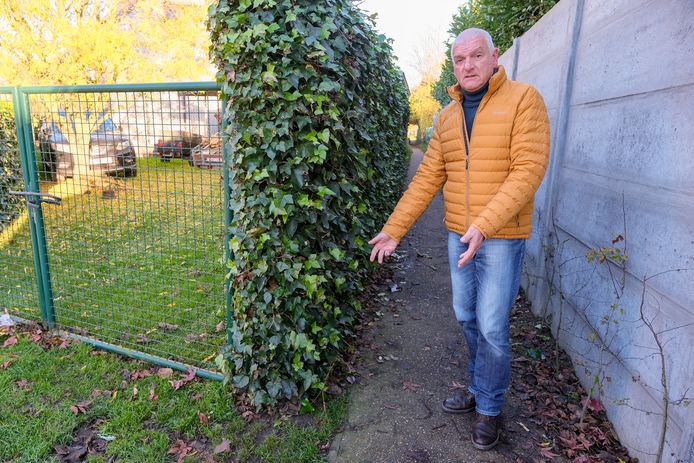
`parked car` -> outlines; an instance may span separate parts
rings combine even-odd
[[[106,119],[99,126],[96,131],[92,132],[90,136],[89,148],[90,154],[90,166],[93,171],[101,171],[109,175],[120,175],[128,177],[132,177],[136,175],[137,170],[136,165],[136,155],[131,142],[128,138],[122,134],[114,122],[110,119]]]
[[[73,161],[68,139],[64,135],[60,129],[59,125],[53,121],[44,121],[40,126],[38,130],[39,152],[39,158],[41,161],[40,173],[51,179],[55,179],[59,181],[67,177],[72,177],[73,171]]]
[[[108,175],[133,177],[137,173],[135,152],[129,139],[121,133],[117,126],[112,120],[107,118],[90,134],[89,145],[89,166],[91,170],[104,173]],[[38,132],[38,140],[40,155],[46,174],[51,178],[59,181],[74,174],[75,148],[64,134],[57,122],[50,120],[45,120],[40,126]]]
[[[159,157],[163,161],[168,161],[174,158],[190,159],[193,148],[202,142],[202,136],[183,131],[175,131],[173,132],[165,133],[163,137],[158,139],[154,151],[155,155]]]
[[[191,153],[191,157],[188,163],[192,166],[200,168],[221,168],[224,164],[224,159],[222,151],[222,146],[221,139],[218,133],[193,148]]]

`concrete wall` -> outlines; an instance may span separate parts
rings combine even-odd
[[[663,418],[663,388],[660,376],[664,366],[670,400],[663,462],[694,462],[694,404],[688,407],[678,399],[694,396],[694,0],[562,0],[499,59],[515,79],[534,84],[544,96],[551,120],[552,157],[545,181],[536,196],[535,230],[528,244],[524,285],[536,313],[550,316],[556,336],[569,353],[587,390],[596,376],[601,386],[597,390],[624,445],[643,462],[655,461]],[[618,248],[629,255],[625,264],[588,262],[587,252],[603,246]],[[657,341],[640,316],[642,311],[656,333],[664,355],[662,364]],[[627,239],[611,243],[618,234]]]

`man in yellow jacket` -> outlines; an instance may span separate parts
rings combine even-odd
[[[549,155],[549,123],[544,100],[532,86],[509,80],[503,67],[498,65],[498,53],[489,34],[482,29],[467,29],[458,36],[450,48],[457,84],[448,89],[453,101],[442,110],[436,122],[428,150],[412,181],[383,228],[369,243],[373,245],[371,259],[380,262],[393,252],[402,238],[427,207],[439,189],[443,187],[454,310],[457,319],[462,326],[469,352],[468,370],[470,381],[467,393],[446,399],[443,403],[443,410],[450,413],[477,412],[470,437],[475,447],[484,450],[492,449],[499,441],[497,417],[501,411],[510,379],[509,313],[519,288],[525,243],[531,232],[534,194],[543,179]]]

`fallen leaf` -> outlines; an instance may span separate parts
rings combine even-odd
[[[209,417],[202,413],[203,412],[198,411],[197,414],[199,420],[201,424],[209,424]]]
[[[178,456],[177,463],[181,463],[189,453],[193,449],[182,440],[178,439],[174,445],[169,449],[167,453],[169,454]]]
[[[594,411],[598,413],[605,410],[600,400],[598,399],[591,399],[589,404],[591,408],[593,408]]]
[[[15,385],[16,385],[21,388],[24,389],[28,387],[29,383],[27,380],[23,379],[21,380],[15,381]]]
[[[149,393],[148,398],[149,401],[156,401],[158,400],[158,396],[155,393],[155,386],[151,384]]]
[[[586,397],[581,400],[581,404],[582,406],[586,406],[586,400],[588,403],[588,408],[589,408],[595,411],[596,413],[600,413],[600,412],[605,410],[602,404],[599,399],[589,398]]]
[[[412,382],[406,381],[402,383],[402,389],[406,391],[416,391],[420,386],[421,385]]]
[[[216,325],[215,330],[215,332],[219,332],[223,330],[224,328],[224,321],[221,321],[220,323]]]
[[[147,370],[140,370],[134,372],[130,374],[130,378],[131,380],[135,380],[141,378],[148,377],[152,375],[151,371]]]
[[[88,454],[88,449],[86,445],[78,444],[73,444],[70,448],[65,460],[68,463],[77,463],[83,461],[83,458]]]
[[[230,444],[230,440],[224,439],[221,443],[214,448],[213,452],[215,455],[220,453],[227,452],[231,450]]]
[[[453,381],[451,385],[449,386],[449,390],[451,391],[465,389],[467,388],[462,384],[458,383],[457,381]]]
[[[242,417],[247,421],[249,422],[254,420],[254,419],[258,418],[258,415],[253,412],[249,410],[242,413]]]
[[[16,336],[12,336],[5,340],[5,341],[2,346],[4,348],[9,347],[17,343],[17,338]]]
[[[164,379],[171,377],[173,373],[173,370],[170,368],[160,368],[157,373],[158,376]]]
[[[146,344],[154,342],[154,340],[145,336],[144,334],[138,334],[135,338],[135,342],[139,344]]]
[[[92,402],[91,400],[86,400],[74,405],[70,406],[70,409],[73,414],[77,415],[81,413],[86,413],[86,412],[90,406],[91,406]]]
[[[541,445],[539,451],[540,453],[543,457],[551,460],[559,456],[558,454],[552,452],[550,447],[546,447]]]
[[[187,373],[183,375],[182,376],[180,380],[170,381],[169,382],[174,389],[175,390],[179,390],[182,386],[191,381],[195,378],[196,374],[194,370],[190,369],[189,369]]]
[[[157,326],[162,329],[165,330],[175,330],[179,328],[178,325],[168,323],[164,322],[160,322]]]
[[[110,396],[112,392],[108,390],[105,390],[95,389],[91,392],[90,397],[92,398],[96,398],[100,396],[102,396],[106,397]]]
[[[132,398],[134,399],[138,397],[139,390],[138,389],[137,385],[134,385],[133,387]]]
[[[11,365],[11,361],[9,359],[1,364],[0,365],[0,369],[6,369]]]

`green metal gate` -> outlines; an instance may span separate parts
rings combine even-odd
[[[32,247],[31,233],[34,228],[34,221],[29,222],[29,213],[24,200],[20,197],[8,194],[12,191],[25,191],[25,179],[22,173],[22,163],[18,144],[12,88],[0,88],[0,296],[0,311],[6,307],[11,308],[13,314],[29,320],[40,321],[41,317],[39,310],[39,295],[36,283],[36,272],[34,256],[39,254]]]
[[[227,342],[228,305],[224,290],[226,226],[230,218],[225,202],[228,195],[223,151],[219,86],[214,83],[13,88],[11,100],[5,89],[6,105],[12,105],[17,136],[15,144],[7,143],[6,154],[22,162],[22,182],[15,182],[17,189],[0,190],[3,200],[14,202],[15,208],[1,230],[0,267],[8,269],[0,284],[0,308],[17,317],[38,320],[97,346],[183,370],[193,366],[200,375],[220,379],[213,363],[221,345]],[[25,201],[25,207],[15,207],[18,200]]]

